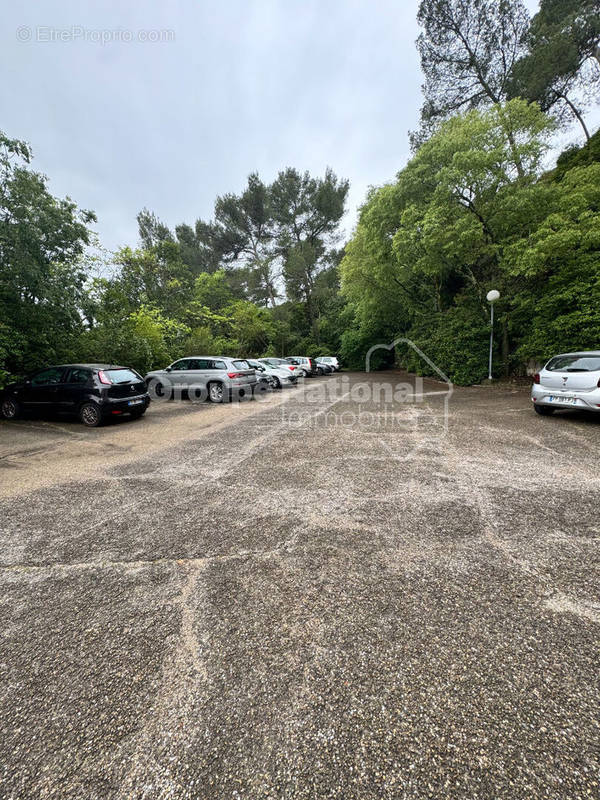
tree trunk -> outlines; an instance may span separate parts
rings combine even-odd
[[[502,358],[504,375],[507,379],[509,376],[509,345],[508,322],[507,317],[505,314],[502,321]]]
[[[501,117],[505,125],[505,129],[507,137],[509,143],[519,178],[524,178],[524,170],[521,159],[519,155],[516,141],[513,133],[509,127],[501,104],[497,101],[497,107]]]
[[[563,100],[569,107],[573,114],[579,122],[585,134],[587,143],[591,142],[590,141],[590,136],[589,131],[581,114],[575,106],[566,95],[561,93],[557,93],[557,96]]]

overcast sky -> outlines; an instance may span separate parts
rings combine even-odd
[[[418,122],[421,77],[415,45],[417,0],[186,0],[129,4],[99,0],[85,7],[79,2],[41,0],[30,4],[5,3],[1,39],[0,127],[10,136],[27,140],[34,147],[34,167],[50,176],[50,190],[97,212],[100,239],[107,248],[138,244],[136,213],[146,205],[169,225],[210,218],[216,195],[240,191],[252,170],[268,182],[286,165],[321,175],[327,166],[352,181],[346,227],[350,231],[368,186],[391,180],[410,155],[407,134]],[[165,42],[138,41],[163,35]]]

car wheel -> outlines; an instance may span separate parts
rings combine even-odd
[[[300,377],[306,378],[308,375],[307,371],[303,369],[302,368],[299,372]]]
[[[89,402],[82,405],[79,412],[79,417],[82,423],[88,427],[97,427],[101,425],[103,421],[101,412],[98,406],[94,402]]]
[[[537,414],[545,416],[551,415],[554,413],[555,409],[547,406],[539,405],[535,404],[534,409]]]
[[[2,414],[5,418],[9,420],[16,419],[19,415],[20,411],[20,407],[18,402],[13,398],[10,397],[3,400],[1,408]]]
[[[281,389],[281,383],[278,377],[277,376],[273,376],[273,388],[276,389]]]
[[[225,389],[222,383],[214,382],[208,384],[208,398],[210,402],[217,403],[224,403],[226,394]]]

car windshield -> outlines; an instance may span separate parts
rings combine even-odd
[[[578,372],[583,372],[600,371],[600,356],[578,355],[565,355],[553,358],[546,367],[546,370],[551,371]]]
[[[120,384],[141,381],[141,377],[133,371],[129,369],[113,369],[111,370],[104,370],[104,375],[114,384]]]

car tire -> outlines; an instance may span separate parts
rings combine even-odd
[[[544,416],[548,416],[554,413],[555,409],[547,406],[539,405],[535,404],[534,409],[537,414]]]
[[[308,375],[307,371],[303,369],[302,368],[299,372],[300,377],[306,378]]]
[[[277,376],[273,376],[273,380],[274,382],[273,389],[278,390],[282,388],[281,382]]]
[[[101,411],[97,404],[92,402],[87,402],[82,405],[79,411],[79,419],[86,427],[99,427],[103,422]]]
[[[226,390],[223,384],[219,382],[212,382],[208,384],[208,398],[210,402],[215,403],[224,403],[226,400]]]
[[[5,419],[11,420],[16,419],[20,416],[20,406],[17,400],[11,397],[3,399],[1,407],[2,415]]]

